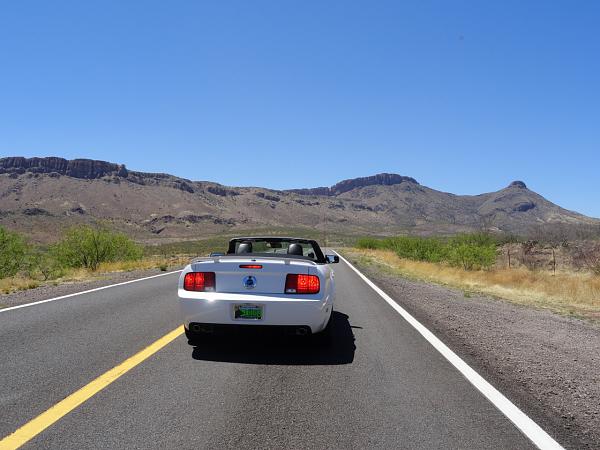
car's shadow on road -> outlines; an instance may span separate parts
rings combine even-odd
[[[192,357],[197,360],[227,362],[247,364],[284,365],[330,365],[349,364],[353,362],[355,350],[354,335],[347,315],[335,310],[332,314],[332,326],[330,342],[320,343],[317,339],[304,337],[300,338],[254,333],[247,333],[224,336],[213,336],[193,348]]]

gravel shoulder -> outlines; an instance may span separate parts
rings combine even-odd
[[[44,285],[36,288],[15,292],[8,294],[0,294],[0,310],[4,308],[25,304],[62,296],[96,288],[118,283],[155,275],[167,272],[162,272],[158,269],[150,269],[146,270],[139,270],[98,274],[96,278],[92,280],[78,281],[61,283],[56,285],[50,284]]]
[[[344,253],[346,257],[413,315],[443,340],[451,348],[567,448],[600,448],[600,325],[562,316],[546,311],[512,304],[501,300],[483,296],[466,297],[463,292],[434,284],[406,279],[387,273],[379,266],[360,264],[351,254]]]

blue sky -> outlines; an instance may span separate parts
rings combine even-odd
[[[195,180],[211,180],[227,184],[285,188],[330,185],[342,179],[389,171],[411,176],[429,187],[462,195],[498,190],[517,178],[526,181],[529,187],[564,207],[600,218],[600,32],[600,1],[403,2],[395,1],[102,1],[28,1],[2,2],[0,11],[0,155],[84,157],[123,163],[135,170],[170,173]]]

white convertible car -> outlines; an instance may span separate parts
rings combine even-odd
[[[337,255],[324,255],[316,241],[307,239],[272,237],[242,237],[230,240],[227,254],[213,254],[209,257],[195,260],[182,271],[178,286],[178,297],[186,334],[191,344],[195,343],[203,336],[233,329],[246,330],[250,327],[260,327],[266,330],[279,330],[289,334],[327,336],[330,329],[330,322],[335,296],[334,272],[328,264],[340,262]]]

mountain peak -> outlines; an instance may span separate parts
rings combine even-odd
[[[522,189],[527,189],[527,188],[526,184],[522,181],[516,180],[518,181],[514,181],[507,187],[514,187]]]

